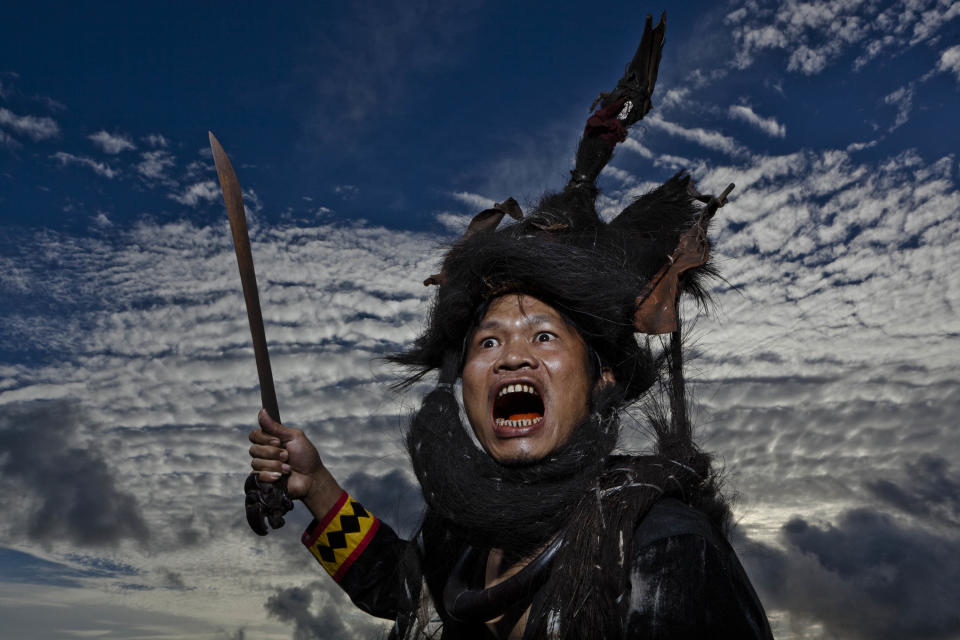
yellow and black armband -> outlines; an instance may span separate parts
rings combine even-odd
[[[354,500],[344,491],[336,504],[320,521],[314,519],[304,532],[301,539],[303,543],[335,581],[339,582],[356,559],[361,555],[376,533],[380,523],[379,519],[370,513],[358,502]]]

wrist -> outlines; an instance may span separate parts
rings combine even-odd
[[[307,492],[301,499],[316,519],[321,519],[335,506],[343,491],[330,472],[325,467],[311,475],[310,487]]]

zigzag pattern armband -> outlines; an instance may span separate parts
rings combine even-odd
[[[362,505],[354,500],[344,491],[338,501],[322,520],[314,519],[304,532],[301,539],[303,543],[335,581],[339,582],[356,559],[362,554],[379,527],[379,519],[366,511]]]

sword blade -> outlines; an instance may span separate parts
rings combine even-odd
[[[235,172],[226,153],[212,132],[209,132],[209,139],[230,223],[250,328],[258,374],[262,406],[275,421],[281,422],[270,362],[257,286],[255,270],[253,261],[240,185]]]
[[[268,351],[245,215],[240,184],[226,153],[213,134],[209,131],[209,138],[231,228],[243,290],[254,350],[258,374],[262,406],[275,421],[280,422],[280,417]],[[255,533],[262,536],[268,533],[267,523],[276,530],[284,525],[283,515],[294,507],[286,492],[287,476],[283,476],[276,483],[260,483],[257,472],[252,472],[244,483],[245,507],[248,524]]]

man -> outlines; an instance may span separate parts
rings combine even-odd
[[[396,621],[392,637],[417,637],[432,619],[422,603],[434,606],[445,638],[600,638],[771,637],[763,609],[723,533],[730,513],[718,491],[710,460],[692,441],[685,402],[677,302],[681,291],[698,295],[707,257],[706,225],[723,198],[699,198],[687,176],[679,175],[630,205],[608,225],[597,216],[595,179],[630,126],[648,111],[663,39],[663,21],[653,30],[649,17],[639,51],[615,91],[600,97],[601,107],[588,121],[570,181],[561,193],[549,195],[526,217],[511,199],[479,214],[445,258],[441,272],[426,281],[440,286],[427,327],[410,350],[392,359],[415,370],[408,383],[436,369],[439,381],[411,423],[406,444],[428,508],[415,541],[404,541],[339,487],[304,434],[259,415],[260,428],[250,433],[252,464],[261,481],[274,482],[286,474],[289,497],[302,500],[315,516],[302,541],[361,609]],[[649,424],[657,439],[650,455],[615,455],[622,409],[657,385],[665,391],[670,410],[651,411]],[[659,354],[635,334],[672,334]],[[461,423],[456,380],[462,381],[462,406],[479,448]],[[505,213],[520,221],[497,231]]]

